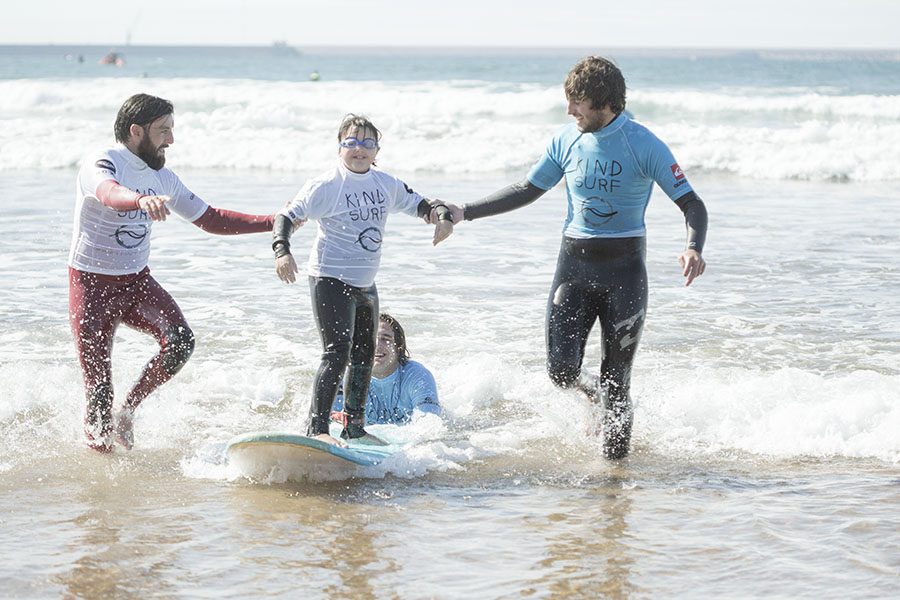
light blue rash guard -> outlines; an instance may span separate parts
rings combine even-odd
[[[581,133],[575,123],[568,124],[552,138],[542,156],[528,174],[529,183],[548,191],[565,176],[568,199],[568,212],[563,231],[564,236],[576,239],[638,237],[647,235],[644,217],[655,181],[673,201],[689,192],[692,188],[667,146],[646,127],[630,119],[623,112],[601,131]]]
[[[390,375],[382,379],[372,377],[370,384],[366,406],[366,424],[399,424],[409,422],[416,410],[426,413],[441,415],[441,411],[434,378],[430,371],[420,363],[409,359],[406,365],[401,365]],[[339,393],[333,405],[333,411],[341,411],[344,397]]]

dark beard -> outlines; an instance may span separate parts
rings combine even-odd
[[[151,169],[159,171],[165,164],[165,155],[159,155],[157,152],[158,149],[153,147],[150,142],[149,136],[145,136],[141,141],[138,147],[138,157],[142,159]]]

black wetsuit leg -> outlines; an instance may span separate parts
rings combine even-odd
[[[630,379],[632,366],[646,315],[648,290],[645,260],[645,237],[627,238],[563,239],[554,280],[548,302],[546,323],[547,365],[549,376],[557,386],[582,390],[595,402],[605,401],[604,430],[608,429],[606,421],[613,417],[620,422],[619,431],[612,436],[624,439],[624,454],[621,448],[623,440],[613,440],[607,435],[607,445],[618,445],[618,449],[607,448],[607,455],[616,458],[627,453],[631,421]],[[590,332],[596,321],[601,325],[603,353],[599,379],[582,369],[585,347]]]
[[[374,284],[366,288],[355,287],[333,278],[310,277],[309,281],[313,312],[323,345],[322,359],[314,380],[308,435],[315,435],[328,432],[331,410],[341,379],[348,372],[345,388],[344,410],[351,421],[357,421],[360,431],[364,423],[365,400],[367,396],[374,356],[377,318],[379,313],[377,289]],[[350,437],[365,435],[364,429],[360,434],[354,426]]]

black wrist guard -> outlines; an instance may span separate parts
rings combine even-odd
[[[272,249],[274,250],[276,258],[290,254],[290,244],[289,240],[293,231],[293,224],[289,218],[279,213],[275,218],[273,228],[273,238]]]
[[[291,254],[290,249],[290,245],[288,241],[284,240],[276,240],[272,245],[273,251],[274,249],[276,259]]]
[[[449,221],[452,225],[453,221],[452,214],[450,210],[446,205],[441,204],[435,206],[435,210],[437,215],[437,219],[441,221]]]

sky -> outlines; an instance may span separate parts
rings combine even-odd
[[[101,3],[72,0],[5,0],[0,25],[0,44],[198,45],[269,45],[279,40],[293,46],[482,46],[696,48],[827,48],[900,49],[900,3],[895,0],[757,0],[753,2],[722,0],[618,0],[610,3],[603,0],[252,0],[119,0]]]

